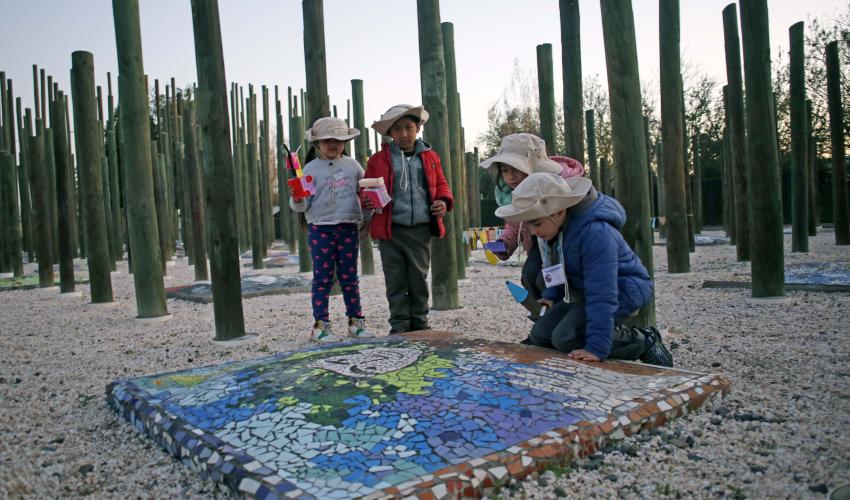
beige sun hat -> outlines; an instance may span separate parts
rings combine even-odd
[[[583,177],[573,177],[565,179],[558,175],[550,173],[533,173],[526,178],[513,190],[511,204],[500,207],[495,211],[496,216],[509,221],[527,221],[545,217],[578,204],[588,193],[592,185],[590,179]]]
[[[424,125],[429,120],[429,113],[424,109],[424,105],[415,107],[408,104],[400,104],[393,106],[380,116],[380,120],[373,122],[371,127],[382,135],[387,135],[387,132],[398,119],[404,116],[414,116],[420,120],[420,125]]]
[[[547,157],[545,141],[539,137],[529,133],[517,133],[508,135],[502,138],[500,148],[497,154],[481,162],[480,166],[497,174],[497,163],[504,163],[528,175],[535,173],[550,173],[557,174],[562,171],[562,166]]]
[[[359,129],[348,127],[343,119],[331,117],[323,117],[315,121],[312,127],[306,131],[306,135],[308,142],[314,142],[326,139],[335,139],[341,141],[348,141],[360,135]]]

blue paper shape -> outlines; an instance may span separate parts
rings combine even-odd
[[[510,281],[506,281],[506,284],[511,294],[516,301],[516,302],[521,303],[527,299],[529,292],[523,287],[517,284]]]
[[[504,253],[507,251],[504,242],[501,240],[498,240],[490,242],[484,244],[484,248],[491,251],[497,253]]]

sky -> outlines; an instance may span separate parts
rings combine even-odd
[[[515,65],[536,76],[536,45],[551,42],[555,69],[555,95],[561,101],[560,28],[558,0],[441,0],[441,21],[454,23],[458,86],[468,149],[487,128],[487,109],[501,97],[510,83]],[[351,79],[363,79],[367,127],[393,104],[421,104],[416,7],[415,0],[324,0],[324,11],[328,85],[331,104],[337,104],[340,117],[345,117],[346,101],[351,95]],[[0,32],[5,36],[0,48],[0,70],[13,79],[16,96],[22,97],[25,108],[32,106],[32,64],[45,69],[66,93],[70,93],[69,75],[72,51],[83,50],[93,52],[97,83],[106,87],[106,72],[116,73],[117,64],[111,2],[106,0],[0,0]],[[288,85],[296,92],[305,86],[301,3],[297,0],[219,0],[227,80],[244,85],[279,85],[284,101]],[[189,0],[140,0],[144,67],[151,80],[158,78],[163,86],[173,76],[181,87],[196,80],[191,12]],[[681,42],[683,62],[725,83],[722,13],[728,0],[681,0]],[[788,28],[795,22],[816,18],[825,21],[850,8],[849,0],[768,0],[773,58],[788,47]],[[646,82],[658,80],[658,1],[633,0],[641,79]],[[583,77],[598,75],[600,83],[607,85],[599,0],[580,0]]]

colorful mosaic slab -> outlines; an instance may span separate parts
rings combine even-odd
[[[795,290],[833,292],[850,292],[850,263],[844,262],[823,262],[821,263],[802,263],[787,265],[785,269],[785,290]],[[707,281],[703,283],[703,288],[751,288],[751,281],[745,281],[751,277],[743,275],[732,280],[716,281]]]
[[[522,477],[553,462],[563,463],[596,450],[605,442],[654,426],[699,407],[708,399],[728,390],[728,383],[720,377],[626,362],[578,363],[555,351],[529,346],[469,339],[442,332],[421,332],[320,346],[264,358],[113,382],[106,389],[108,403],[134,426],[191,468],[248,496],[258,498],[376,498],[413,495],[423,498],[480,496],[483,488],[495,486],[510,477]]]
[[[25,290],[34,289],[39,287],[39,277],[36,273],[29,275],[25,275],[20,278],[16,278],[12,277],[8,278],[0,278],[0,291]],[[88,276],[87,274],[75,274],[75,284],[80,285],[89,283]],[[60,278],[57,273],[54,276],[54,282],[57,287],[60,283]]]
[[[700,235],[694,235],[694,242],[695,246],[710,246],[730,244],[730,239],[724,236]],[[666,246],[666,239],[662,238],[658,238],[654,241],[654,245],[659,246]]]
[[[310,291],[310,280],[297,276],[287,276],[259,274],[242,275],[241,280],[242,297],[247,298],[265,295],[300,293]],[[213,300],[211,282],[203,281],[190,285],[165,288],[167,297],[202,303],[212,303]]]
[[[289,256],[289,252],[281,249],[275,249],[274,247],[266,252],[266,258],[273,257],[285,257]],[[252,251],[249,250],[241,255],[241,258],[243,259],[252,260]]]

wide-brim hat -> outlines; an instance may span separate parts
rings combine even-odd
[[[387,132],[397,120],[405,116],[413,116],[419,119],[419,124],[424,125],[428,120],[430,115],[424,108],[424,106],[414,106],[406,104],[399,104],[391,107],[386,112],[382,114],[379,120],[372,123],[371,127],[382,135],[388,135]]]
[[[534,173],[525,179],[513,190],[511,204],[500,207],[496,210],[495,215],[509,221],[528,221],[550,216],[558,211],[567,209],[579,203],[589,193],[592,183],[587,177],[574,177],[567,179],[551,173]]]
[[[359,129],[348,127],[345,121],[339,118],[329,117],[324,117],[316,120],[311,128],[306,131],[306,135],[308,142],[314,142],[327,139],[333,139],[341,141],[349,141],[360,135]]]
[[[563,169],[561,165],[547,157],[545,143],[541,138],[529,133],[519,133],[508,135],[502,138],[499,151],[493,156],[481,162],[480,166],[491,171],[494,175],[498,175],[497,164],[501,163],[506,164],[528,175],[535,173],[548,173],[559,174]]]

